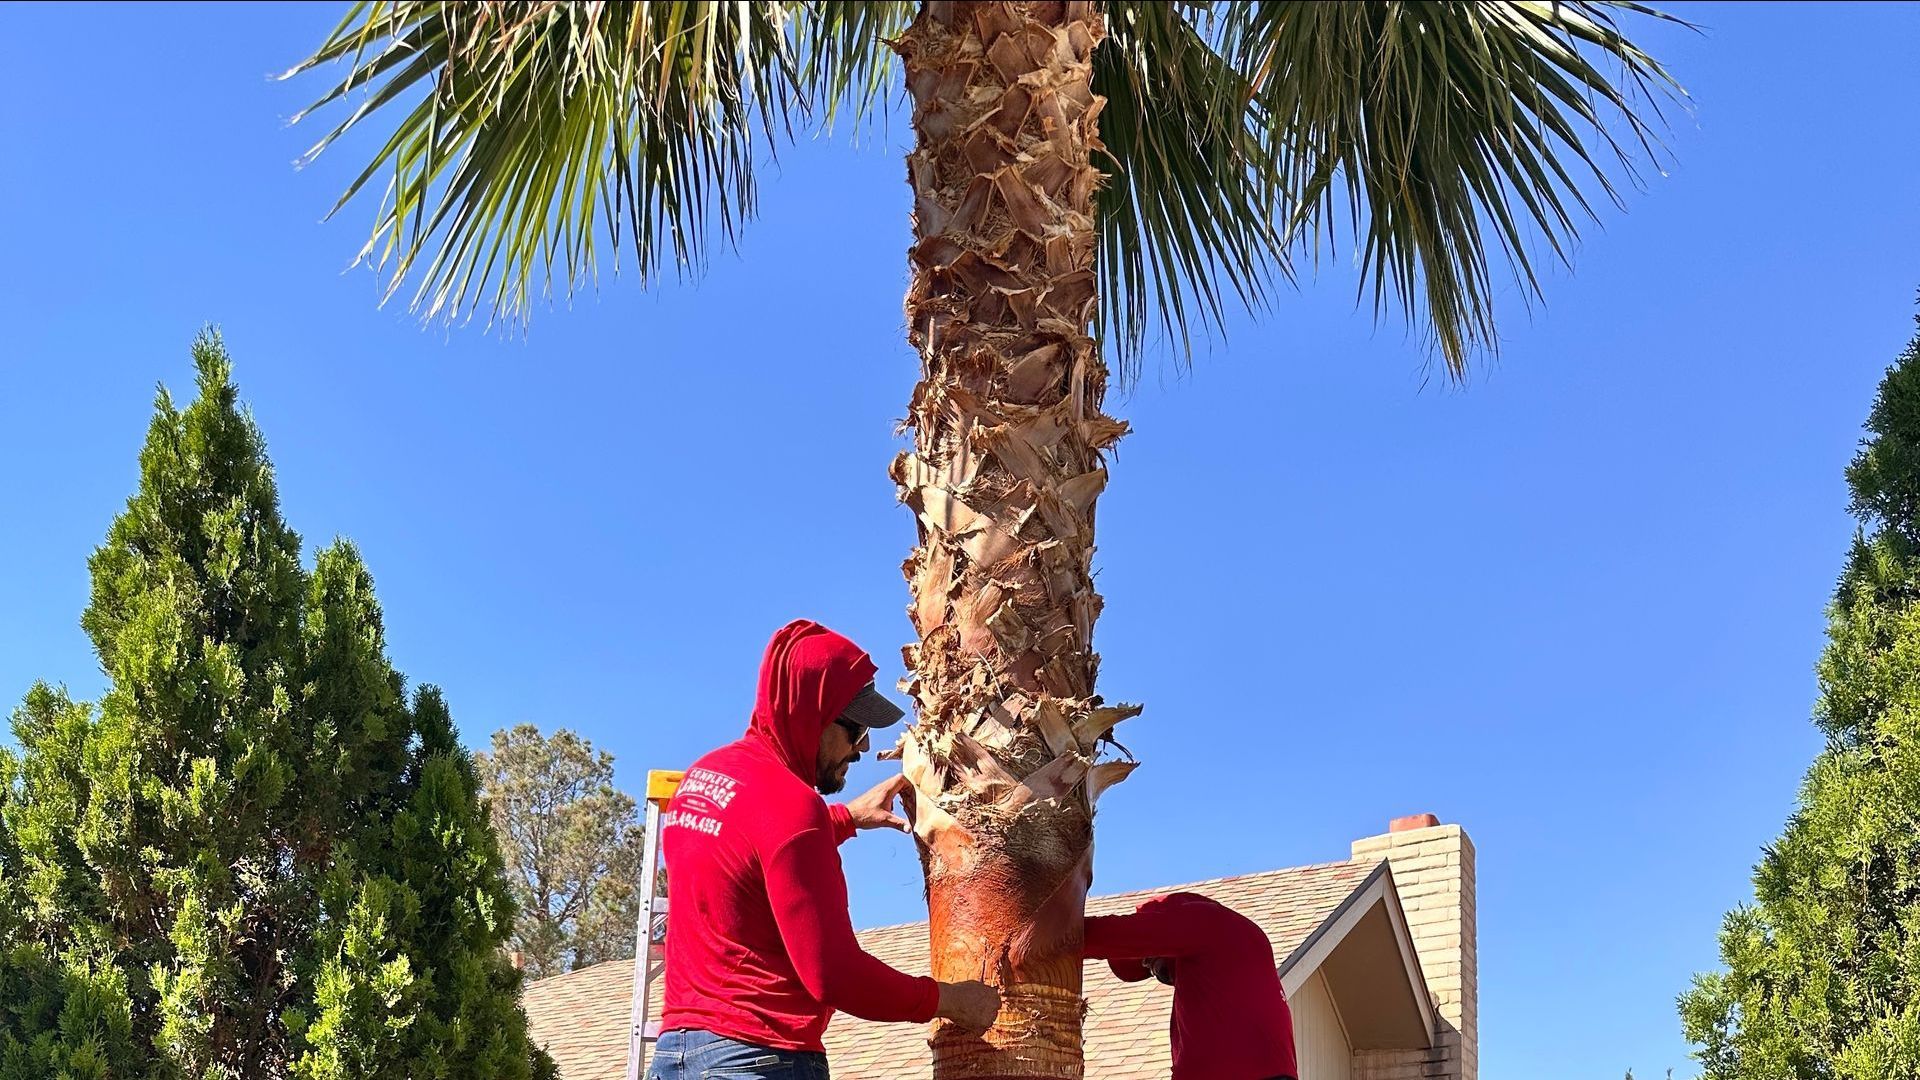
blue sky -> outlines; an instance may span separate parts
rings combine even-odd
[[[1818,738],[1808,719],[1827,597],[1851,531],[1841,476],[1880,373],[1912,332],[1920,265],[1919,6],[1686,5],[1706,35],[1657,28],[1646,36],[1693,91],[1696,113],[1675,116],[1675,166],[1596,229],[1532,315],[1507,297],[1504,354],[1457,390],[1432,379],[1402,330],[1355,310],[1348,272],[1334,268],[1182,372],[1166,368],[1111,405],[1137,429],[1121,446],[1099,522],[1104,692],[1148,705],[1125,737],[1148,765],[1103,802],[1096,874],[1103,892],[1344,858],[1348,842],[1416,810],[1466,825],[1479,847],[1483,1077],[1693,1076],[1671,1002],[1694,971],[1713,965],[1720,913],[1749,894],[1748,869],[1783,821]],[[523,338],[419,325],[349,264],[373,206],[319,223],[356,161],[350,151],[298,172],[290,164],[318,132],[285,127],[317,85],[270,82],[333,22],[338,6],[119,7],[72,48],[72,8],[11,6],[0,48],[0,235],[7,237],[0,389],[0,696],[45,677],[92,696],[102,681],[76,620],[87,599],[86,557],[129,492],[156,382],[190,391],[189,340],[203,322],[221,324],[278,468],[285,513],[312,545],[341,534],[358,541],[377,576],[396,662],[414,679],[442,684],[471,742],[515,721],[574,728],[617,755],[626,785],[731,737],[743,722],[764,637],[787,618],[811,615],[856,637],[897,677],[912,526],[884,474],[916,366],[901,333],[907,200],[896,130],[873,143],[805,142],[768,171],[760,222],[698,282],[641,295],[626,278],[537,317]],[[847,849],[856,920],[869,925],[920,917],[917,863],[903,838],[869,837]]]

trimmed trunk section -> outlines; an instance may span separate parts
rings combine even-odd
[[[1094,693],[1098,659],[1090,645],[1101,602],[1091,583],[1095,503],[1107,480],[1102,455],[1127,429],[1100,410],[1107,374],[1088,330],[1096,304],[1093,199],[1101,174],[1091,163],[1102,100],[1091,92],[1091,56],[1105,29],[1093,3],[930,2],[896,45],[905,62],[918,146],[907,161],[916,210],[906,317],[924,369],[909,410],[916,446],[893,463],[901,498],[918,515],[920,543],[905,565],[919,643],[905,650],[920,721],[902,738],[903,767],[915,785],[914,824],[927,877],[933,974],[943,980],[984,979],[1002,987],[1007,1005],[993,1031],[972,1037],[938,1024],[933,1039],[936,1080],[1081,1078],[1081,917],[1090,871],[1093,803],[1102,789],[1126,777],[1134,763],[1095,761],[1112,726],[1139,709],[1105,706]]]

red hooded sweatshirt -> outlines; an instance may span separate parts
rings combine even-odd
[[[1268,937],[1253,921],[1210,898],[1190,893],[1176,893],[1143,902],[1132,915],[1086,918],[1085,955],[1090,959],[1106,959],[1116,976],[1131,983],[1151,976],[1143,960],[1164,957],[1173,968],[1174,994],[1171,1022],[1172,1080],[1258,1080],[1298,1076],[1291,1016]]]
[[[746,736],[708,754],[692,765],[661,819],[662,841],[670,882],[662,1030],[699,1030],[764,1047],[820,1052],[824,1031],[834,1010],[881,1022],[925,1022],[935,1015],[940,991],[935,980],[903,974],[861,950],[851,927],[845,879],[836,847],[855,832],[845,806],[828,806],[813,788],[820,735],[878,670],[868,655],[847,639],[813,622],[797,621],[781,629],[770,642],[761,668],[757,703]]]

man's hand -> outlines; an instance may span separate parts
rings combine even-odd
[[[911,786],[905,775],[895,775],[862,795],[845,804],[854,827],[859,830],[886,828],[909,831],[909,823],[894,811],[895,801]]]
[[[952,1021],[955,1025],[969,1032],[982,1032],[991,1027],[998,1015],[1001,1005],[1001,995],[997,989],[983,982],[970,981],[959,983],[940,983],[936,1016]]]

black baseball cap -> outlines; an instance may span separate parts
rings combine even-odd
[[[905,711],[877,691],[874,684],[870,682],[859,691],[837,719],[871,729],[879,729],[889,727],[898,722],[905,716]]]

